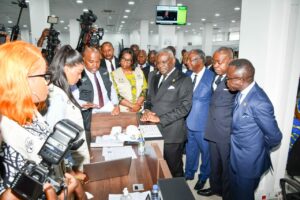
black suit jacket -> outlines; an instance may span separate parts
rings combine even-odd
[[[183,143],[186,139],[186,129],[185,118],[189,112],[192,104],[192,100],[193,88],[191,79],[182,73],[175,69],[170,75],[162,84],[158,90],[158,85],[161,74],[155,72],[151,72],[149,76],[149,80],[147,100],[149,103],[151,111],[155,112],[160,119],[159,127],[162,131],[165,143]]]
[[[148,76],[150,72],[150,66],[147,62],[146,65],[146,66],[142,68],[142,70],[148,84]],[[136,63],[136,67],[139,67],[141,65],[137,64]]]
[[[224,77],[222,81],[214,92],[211,99],[209,111],[206,128],[205,135],[205,139],[215,142],[222,143],[230,143],[230,137],[232,122],[233,108],[236,92],[232,92],[227,88],[225,79]]]
[[[91,81],[85,72],[85,70],[83,70],[81,79],[77,84],[77,86],[79,90],[79,99],[85,101],[89,102],[93,102],[94,97],[94,93],[92,83]],[[112,84],[109,77],[109,73],[108,73],[106,68],[100,67],[99,70],[99,72],[104,83],[107,93],[109,99],[111,100],[111,88]],[[85,130],[90,131],[92,109],[88,109],[86,110],[82,110],[83,119],[84,123]]]
[[[106,59],[102,59],[100,65],[100,70],[102,68],[104,71],[104,68],[107,72],[107,66],[105,60]],[[115,61],[115,65],[117,65],[113,67],[117,68],[120,67],[118,58],[114,57]]]

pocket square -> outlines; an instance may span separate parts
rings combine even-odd
[[[230,89],[225,88],[222,90],[227,91]]]
[[[172,86],[169,86],[168,90],[176,89],[175,88],[175,87],[171,85]]]

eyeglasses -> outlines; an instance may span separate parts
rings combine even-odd
[[[193,62],[193,63],[200,59],[199,57],[192,59],[188,59],[188,62]]]
[[[244,80],[244,79],[240,77],[236,77],[230,78],[226,77],[226,79],[225,77],[226,81],[237,80]]]
[[[122,58],[123,61],[129,63],[133,62],[132,61],[132,59],[128,59]]]
[[[52,74],[48,73],[45,74],[41,74],[37,75],[28,76],[28,78],[41,77],[43,77],[46,81],[49,86],[52,76]]]

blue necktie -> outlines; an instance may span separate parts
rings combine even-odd
[[[239,106],[241,102],[242,95],[243,94],[239,92],[236,97],[235,100],[235,105],[234,110],[236,110]]]

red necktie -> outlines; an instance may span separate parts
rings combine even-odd
[[[114,66],[112,62],[112,60],[109,60],[111,64],[111,70],[114,71],[115,70]]]
[[[98,92],[99,106],[100,108],[104,106],[104,102],[102,92],[98,79],[96,75],[96,73],[94,73],[94,77],[96,85]]]

